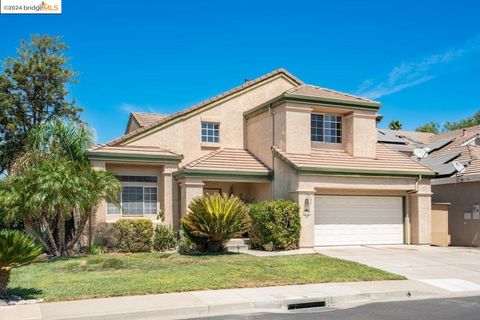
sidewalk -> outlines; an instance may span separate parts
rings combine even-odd
[[[413,280],[387,281],[317,284],[253,288],[197,291],[180,293],[95,299],[26,305],[6,306],[0,307],[0,320],[42,320],[65,319],[129,319],[136,318],[177,319],[189,317],[195,317],[218,314],[258,312],[267,310],[273,312],[285,311],[288,304],[317,301],[324,301],[326,306],[339,307],[346,305],[365,303],[375,301],[383,301],[446,296],[452,293],[422,282]]]

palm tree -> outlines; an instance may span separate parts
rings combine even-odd
[[[36,257],[42,253],[42,246],[38,245],[31,237],[19,231],[3,230],[0,233],[0,297],[5,296],[7,287],[9,281],[11,269],[25,265],[33,261]]]
[[[389,124],[389,128],[392,130],[400,130],[402,129],[402,125],[400,121],[398,120],[392,120]]]
[[[71,250],[80,237],[88,221],[92,221],[99,204],[104,198],[116,204],[121,188],[117,179],[109,172],[95,170],[91,167],[85,152],[93,143],[91,133],[83,126],[53,121],[32,131],[29,137],[27,152],[16,160],[12,170],[12,174],[0,183],[0,204],[10,209],[7,218],[20,217],[24,220],[25,229],[37,239],[45,248],[47,252],[56,256],[65,255]],[[72,228],[67,222],[74,219]]]
[[[205,250],[215,252],[222,251],[225,243],[232,238],[240,236],[248,230],[250,226],[250,220],[247,208],[241,200],[236,196],[224,194],[223,195],[215,194],[196,198],[189,204],[189,212],[182,220],[182,229],[185,235],[201,250]]]

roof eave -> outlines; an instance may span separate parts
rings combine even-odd
[[[124,162],[133,162],[156,163],[180,163],[184,156],[178,155],[161,155],[139,154],[135,154],[112,152],[96,152],[88,151],[87,156],[89,160],[103,161]]]
[[[216,170],[194,169],[185,168],[178,171],[173,174],[176,179],[180,179],[188,177],[219,179],[230,179],[253,180],[258,180],[271,181],[273,178],[273,172],[269,171],[269,172],[242,171]]]

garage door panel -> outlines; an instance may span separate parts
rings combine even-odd
[[[315,205],[315,245],[319,246],[326,245],[350,245],[373,244],[399,244],[403,243],[403,233],[404,235],[402,197],[377,197],[355,196],[316,196]]]

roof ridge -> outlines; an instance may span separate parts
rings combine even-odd
[[[299,85],[305,84],[299,79],[285,69],[284,68],[280,68],[275,70],[250,81],[248,81],[240,85],[229,90],[207,99],[200,102],[189,107],[174,113],[165,116],[165,118],[155,121],[147,125],[138,128],[132,131],[106,143],[106,144],[110,146],[126,140],[130,138],[146,131],[153,127],[169,121],[176,118],[181,115],[183,115],[217,101],[225,97],[240,91],[264,80],[282,73],[291,79]]]

